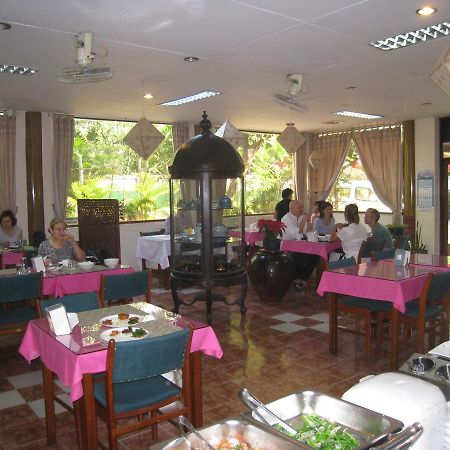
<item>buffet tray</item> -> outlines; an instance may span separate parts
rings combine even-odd
[[[241,438],[254,449],[258,447],[264,450],[296,450],[299,448],[307,449],[310,447],[304,446],[299,446],[298,443],[292,443],[278,436],[270,430],[266,430],[258,423],[249,423],[245,418],[237,418],[225,419],[209,426],[204,427],[198,430],[204,438],[214,445],[218,443],[222,439],[228,439],[237,437]],[[150,450],[182,450],[205,449],[204,445],[193,435],[190,432],[187,436],[187,441],[183,438],[178,438],[150,446]]]
[[[446,381],[438,379],[436,375],[436,371],[440,368],[449,364],[450,364],[450,358],[441,356],[440,354],[425,354],[413,353],[403,365],[399,368],[399,372],[407,374],[421,379],[431,383],[439,387],[444,395],[448,403],[450,400],[450,381]],[[434,367],[421,373],[414,372],[410,366],[408,362],[420,357],[428,358],[433,361]]]
[[[301,427],[301,414],[315,414],[327,420],[341,425],[361,443],[356,448],[357,450],[368,449],[386,440],[393,433],[400,431],[404,427],[402,422],[343,400],[310,390],[305,390],[274,401],[265,406],[293,427]],[[271,425],[275,424],[276,420],[265,412],[261,407],[254,412],[243,413],[244,418],[254,423],[258,423],[266,429],[275,433],[287,441],[293,443],[299,448],[309,449],[314,448],[306,444],[302,444],[286,435],[275,430]],[[259,413],[269,425],[263,423],[258,415]]]

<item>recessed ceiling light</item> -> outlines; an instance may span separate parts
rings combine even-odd
[[[0,73],[16,74],[17,75],[30,76],[38,72],[38,69],[34,68],[10,65],[0,64]]]
[[[356,86],[349,86],[345,88],[346,90],[351,91],[355,90],[356,88]]]
[[[204,91],[197,94],[190,96],[177,99],[167,102],[161,103],[158,105],[167,106],[176,106],[191,102],[192,102],[222,94],[220,92],[212,91]]]
[[[429,106],[433,103],[429,102],[424,102],[420,104],[423,106]]]
[[[381,40],[372,42],[368,45],[370,45],[381,50],[387,51],[400,48],[415,44],[429,40],[447,36],[450,34],[450,22],[444,22],[435,25],[398,35]]]
[[[367,119],[373,119],[382,118],[385,116],[379,115],[375,115],[366,113],[362,113],[349,111],[336,111],[338,112],[333,112],[333,114],[343,116],[358,118]]]
[[[1,22],[0,23],[0,31],[4,30],[8,30],[11,29],[11,25],[9,23]]]
[[[424,16],[429,16],[433,14],[437,11],[437,9],[430,6],[426,6],[422,8],[417,10],[416,13],[416,14]]]
[[[154,96],[150,93],[146,93],[145,95],[144,93],[144,98],[147,99],[152,99],[153,97]]]
[[[190,57],[186,57],[185,56],[184,61],[189,62],[196,62],[200,59],[198,57],[188,56]]]

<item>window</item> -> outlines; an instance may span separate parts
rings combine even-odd
[[[125,221],[163,219],[169,214],[169,176],[167,168],[171,163],[173,158],[172,133],[172,125],[154,125],[157,129],[165,135],[165,139],[147,160],[140,158],[133,150],[123,143],[123,139],[136,123],[104,120],[75,119],[74,144],[71,179],[67,202],[67,218],[69,222],[76,221],[77,213],[76,207],[78,198],[113,198],[118,199],[121,205],[121,219]]]
[[[169,174],[167,169],[173,162],[172,125],[155,125],[166,138],[148,160],[143,160],[131,149],[123,143],[123,138],[136,123],[105,120],[75,119],[74,144],[71,179],[67,202],[67,222],[77,222],[77,198],[117,198],[121,205],[121,220],[129,221],[165,219],[169,214]],[[276,142],[277,134],[248,132],[249,147],[245,150],[238,148],[245,165],[245,202],[246,214],[273,213],[276,203],[281,199],[281,190],[287,187],[293,188],[292,167],[292,157]],[[226,194],[232,199],[238,194],[234,183],[229,183]],[[227,214],[233,214],[233,210],[227,210]]]
[[[268,213],[272,214],[276,204],[281,198],[281,191],[285,188],[294,186],[292,171],[292,157],[281,146],[276,139],[278,135],[266,133],[248,132],[248,139],[249,145],[247,150],[238,149],[243,159],[245,166],[245,209],[246,215]],[[233,196],[228,193],[231,198]]]
[[[374,208],[381,212],[388,213],[392,213],[391,209],[379,200],[373,189],[372,185],[366,175],[358,154],[355,143],[351,141],[348,154],[335,183],[327,199],[333,206],[334,210],[339,211],[343,211],[348,203],[356,203],[360,212],[364,212],[369,208]]]

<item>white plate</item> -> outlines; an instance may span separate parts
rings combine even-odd
[[[111,328],[123,327],[127,327],[130,325],[136,325],[136,323],[130,324],[129,321],[131,317],[135,317],[139,318],[138,324],[144,320],[144,316],[143,316],[136,314],[129,314],[129,318],[122,320],[118,318],[118,314],[114,314],[116,315],[112,315],[104,317],[100,320],[100,324],[103,326]],[[106,320],[111,320],[113,324],[104,324],[105,319]]]
[[[145,330],[145,335],[141,337],[133,337],[131,333],[122,334],[122,330],[128,330],[128,327],[122,327],[120,328],[110,329],[106,330],[101,333],[100,338],[105,341],[110,341],[108,340],[113,339],[117,342],[122,342],[134,340],[139,340],[144,338],[148,336],[149,332]],[[138,327],[132,327],[133,332],[138,329]],[[118,334],[111,336],[113,334],[118,331]]]

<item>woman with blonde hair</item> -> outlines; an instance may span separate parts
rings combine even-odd
[[[354,257],[356,261],[362,242],[368,238],[368,233],[365,227],[359,223],[360,221],[358,208],[356,204],[346,205],[344,213],[347,224],[337,223],[335,229],[331,234],[330,238],[330,242],[340,241],[342,244],[342,248],[346,258]]]
[[[50,223],[48,231],[50,234],[50,238],[41,243],[38,250],[38,256],[47,257],[51,264],[55,264],[60,262],[65,259],[73,259],[79,261],[86,259],[86,254],[79,246],[72,235],[66,232],[67,225],[63,219],[54,218]]]

